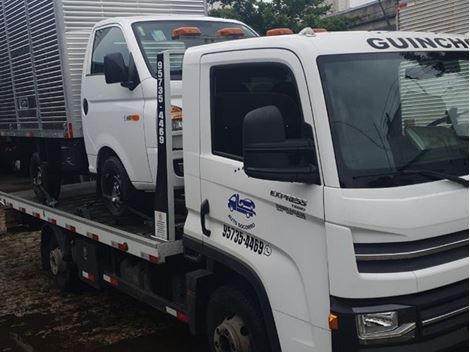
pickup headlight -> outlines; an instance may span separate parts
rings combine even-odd
[[[182,130],[183,125],[182,116],[182,108],[174,105],[172,105],[171,108],[172,128],[173,132],[174,131]]]
[[[399,318],[399,313],[396,311],[390,311],[388,312],[382,312],[362,314],[356,315],[356,324],[358,336],[361,344],[380,344],[388,342],[397,342],[407,340],[415,337],[416,322],[406,322],[400,323]]]

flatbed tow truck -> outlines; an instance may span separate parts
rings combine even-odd
[[[156,101],[157,171],[153,217],[132,210],[125,217],[113,218],[97,195],[94,183],[65,185],[59,202],[52,207],[36,201],[32,191],[0,192],[1,204],[42,222],[41,247],[42,265],[65,291],[73,288],[77,278],[98,289],[108,284],[188,323],[191,333],[207,335],[211,352],[328,352],[463,351],[468,349],[468,89],[468,39],[459,36],[415,33],[317,33],[306,31],[299,35],[250,39],[191,48],[186,52],[183,65],[183,122],[184,192],[175,189],[170,103],[169,53],[159,53],[156,62]]]

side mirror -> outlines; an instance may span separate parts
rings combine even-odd
[[[284,120],[281,113],[277,107],[273,106],[266,106],[252,111],[246,115],[243,124],[243,145],[244,167],[245,173],[251,177],[261,179],[288,182],[311,183],[319,183],[319,174],[316,162],[315,149],[312,132],[306,133],[308,136],[297,139],[286,139]]]
[[[126,67],[122,53],[113,53],[111,54],[107,54],[104,58],[104,71],[105,79],[107,84],[120,83],[127,83],[129,76],[128,68]]]

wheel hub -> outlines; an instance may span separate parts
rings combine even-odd
[[[120,178],[116,175],[114,176],[113,177],[113,181],[111,193],[111,200],[114,206],[116,207],[120,207],[121,203],[121,185]]]
[[[60,271],[62,267],[63,263],[63,256],[61,251],[59,247],[54,249],[50,251],[49,259],[50,269],[53,275],[56,276]]]
[[[214,345],[216,352],[250,352],[250,339],[248,331],[245,324],[241,318],[235,315],[225,319],[214,331]]]
[[[37,167],[35,176],[33,178],[33,184],[36,186],[41,186],[42,184],[42,180],[43,176],[42,173],[42,169],[41,167]]]

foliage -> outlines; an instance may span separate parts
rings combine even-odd
[[[210,16],[235,19],[239,20],[249,25],[261,34],[272,28],[287,27],[297,32],[306,27],[321,27],[331,31],[340,30],[347,30],[349,25],[355,20],[342,17],[325,17],[331,7],[325,0],[273,0],[269,1],[263,0],[208,0],[209,4],[218,4],[210,12]]]

